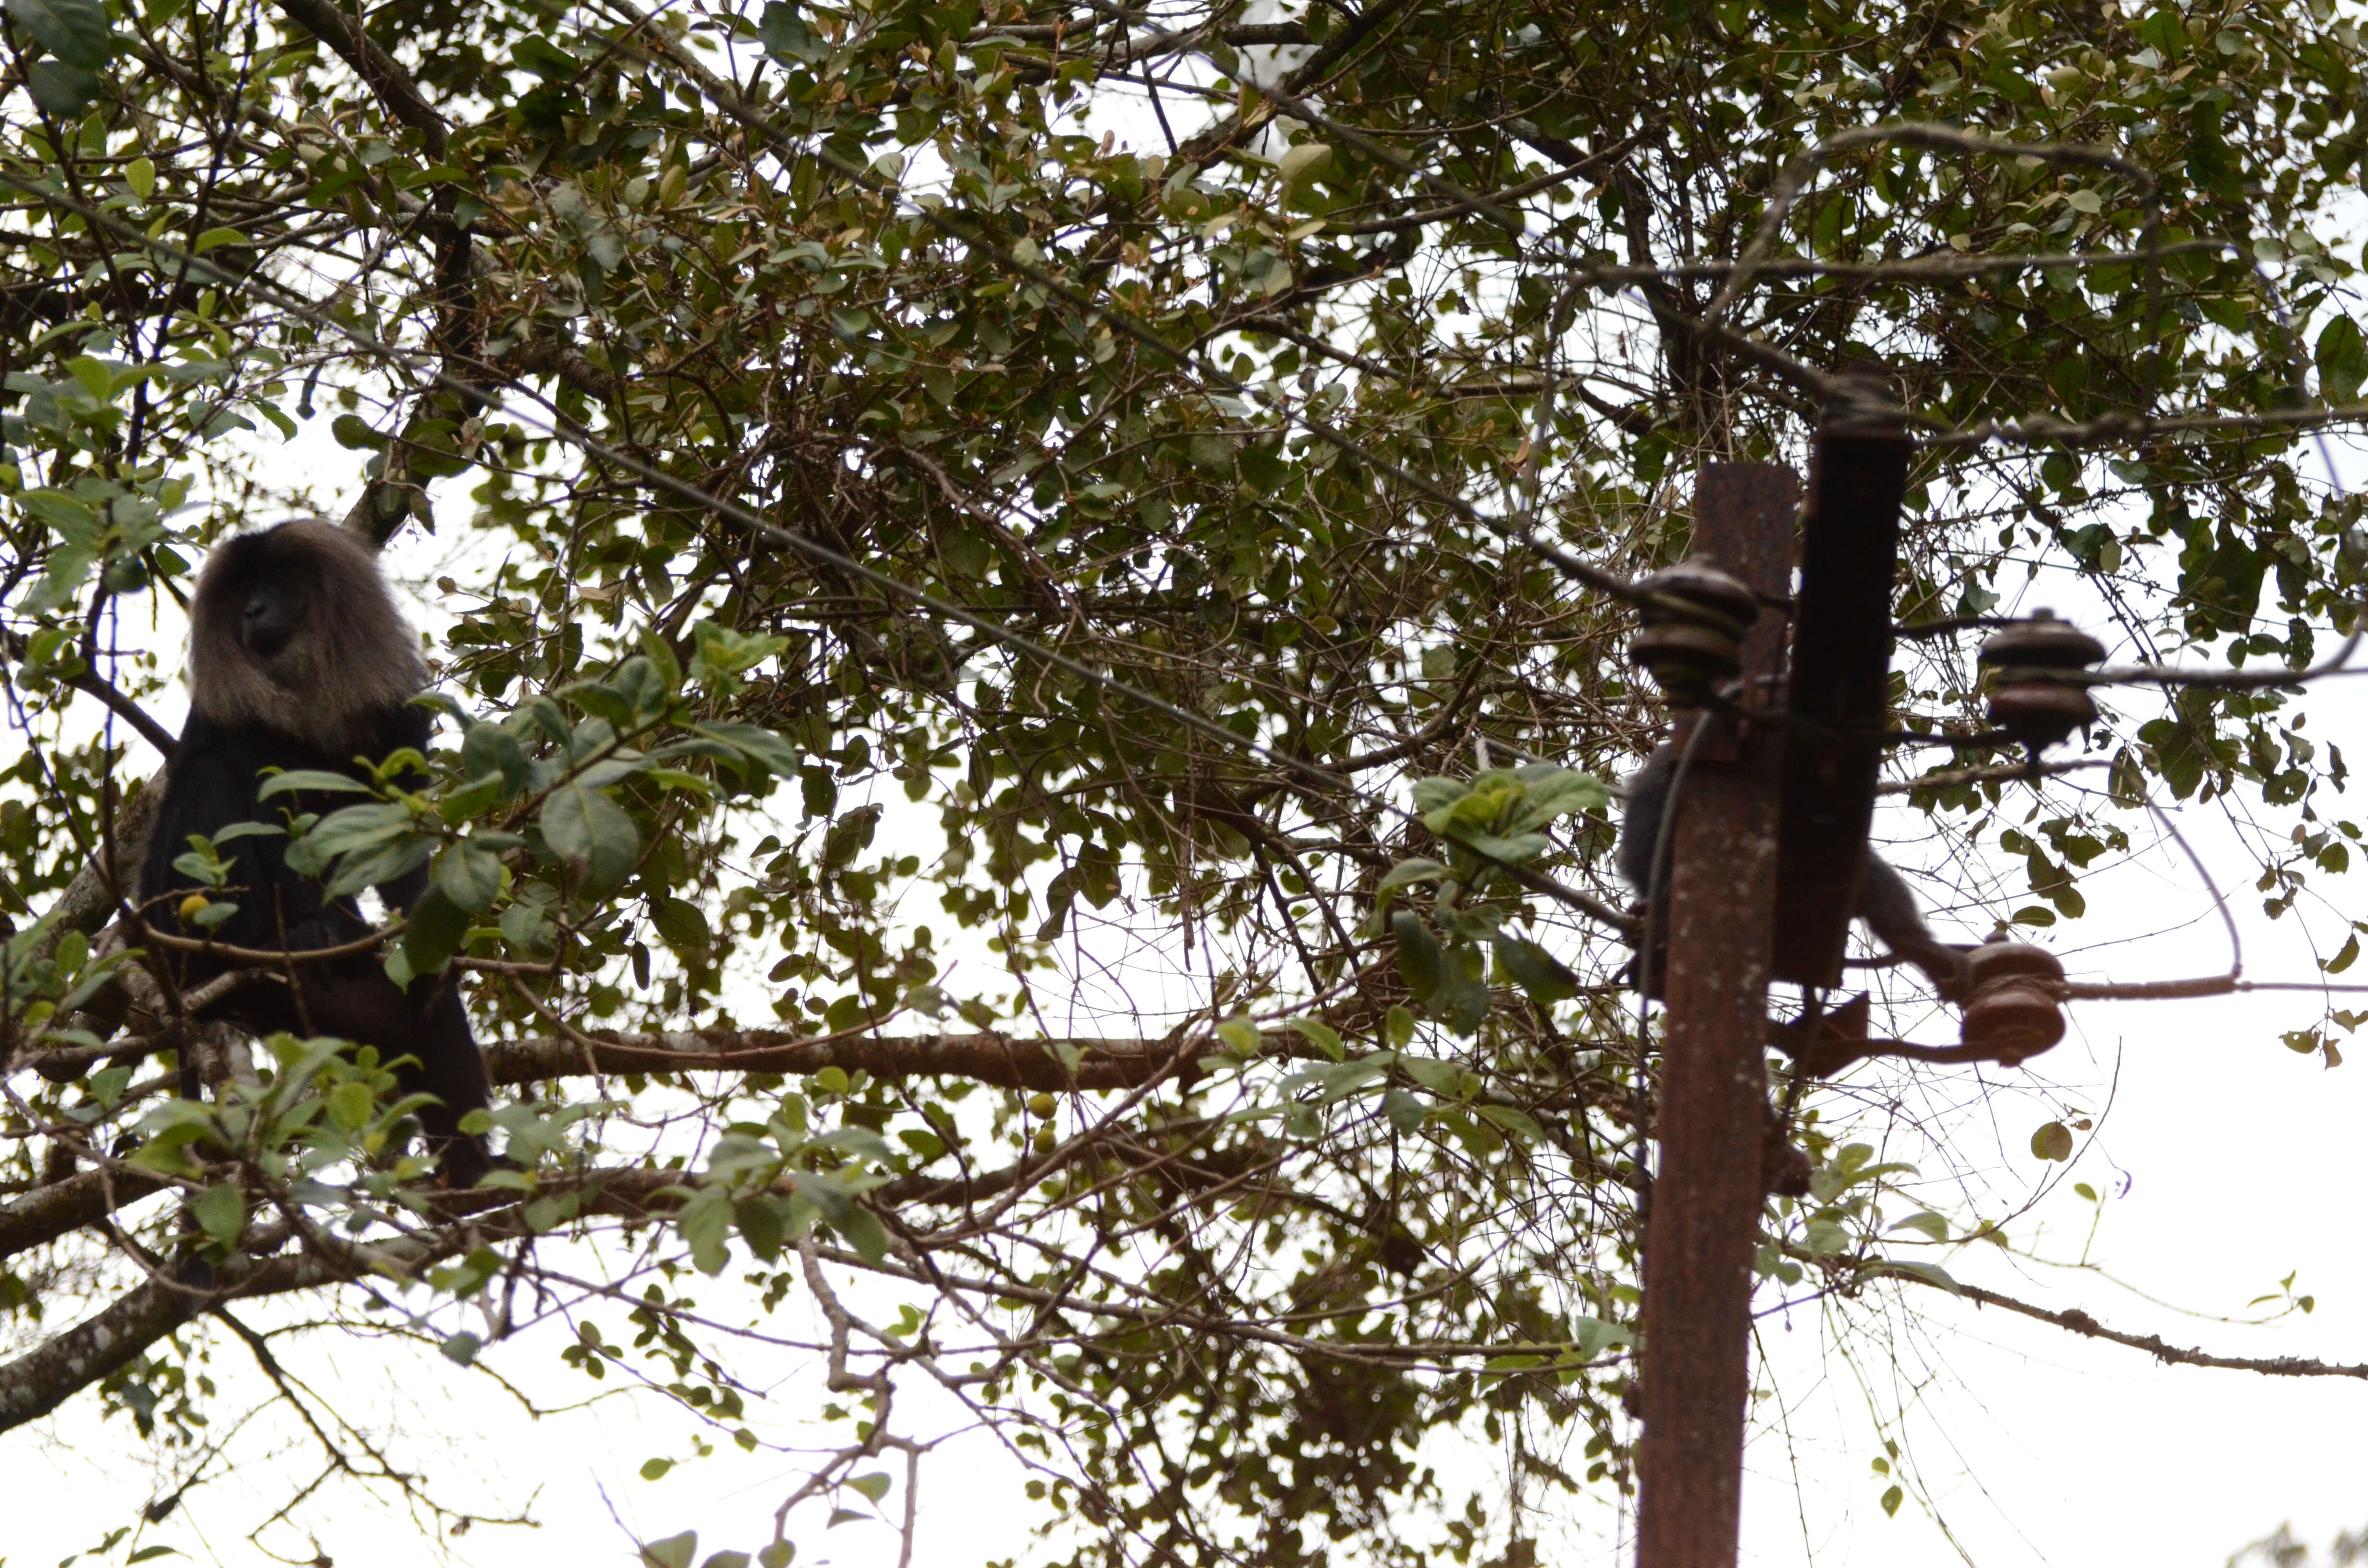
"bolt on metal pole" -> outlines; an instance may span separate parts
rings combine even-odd
[[[1782,730],[1772,725],[1744,726],[1704,710],[1689,722],[1722,726],[1703,741],[1677,796],[1668,928],[1666,1030],[1657,1118],[1660,1154],[1645,1234],[1638,1568],[1730,1568],[1736,1561],[1743,1448],[1749,1380],[1751,1267],[1761,1199],[1768,1105],[1764,1057],[1775,907]],[[1717,464],[1704,468],[1695,492],[1694,551],[1761,594],[1784,595],[1789,590],[1800,483],[1790,468],[1770,464]],[[1744,641],[1742,707],[1773,710],[1786,636],[1782,617],[1764,614]]]

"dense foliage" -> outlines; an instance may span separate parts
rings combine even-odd
[[[1053,1555],[1080,1562],[1518,1562],[1555,1493],[1629,1485],[1641,1085],[1605,788],[1662,723],[1622,657],[1629,609],[1515,540],[1527,526],[1616,580],[1682,556],[1699,462],[1798,455],[1828,369],[1873,357],[1896,374],[1919,434],[1901,619],[1975,618],[2022,602],[2030,577],[2110,614],[2122,656],[2305,665],[2350,628],[2368,550],[2299,433],[2368,381],[2337,223],[2363,152],[2357,28],[2331,6],[1912,3],[1159,6],[910,0],[635,10],[624,0],[203,6],[161,0],[10,0],[0,83],[0,497],[9,735],[0,836],[8,945],[0,1262],[5,1426],[96,1398],[171,1457],[211,1442],[202,1346],[291,1295],[315,1327],[395,1294],[464,1362],[481,1347],[435,1300],[568,1300],[573,1340],[525,1333],[497,1353],[627,1367],[752,1446],[814,1412],[757,1410],[749,1345],[686,1303],[734,1291],[829,1361],[847,1449],[782,1492],[879,1503],[900,1380],[935,1377],[1038,1467]],[[456,564],[428,584],[446,722],[433,784],[297,824],[318,867],[354,888],[427,860],[435,891],[390,949],[398,971],[462,970],[521,1172],[451,1195],[399,1142],[390,1073],[316,1044],[181,1032],[118,924],[196,561],[230,530],[315,509],[398,545],[431,531]],[[2030,885],[1962,892],[1965,930],[2079,915],[2081,869],[2126,846],[2140,799],[2255,791],[2293,827],[2261,868],[2273,909],[2346,864],[2351,828],[2316,811],[2341,757],[2303,737],[2286,690],[2125,691],[2091,743],[2106,792],[1958,778],[1916,794],[1957,844],[2022,859]],[[1870,1313],[2005,1218],[1963,1189],[1943,1217],[1869,1152],[1887,1096],[1816,1088],[1792,1101],[1817,1187],[1770,1207],[1763,1267],[1777,1286],[1814,1274]],[[1902,756],[1900,776],[1980,769],[1972,631],[1903,645],[1897,719],[1943,743]],[[1494,1489],[1468,1499],[1434,1466],[1456,1440],[1497,1445]],[[341,1485],[408,1487],[401,1464],[353,1452]],[[1577,894],[1546,897],[1499,862],[1526,861]],[[176,1042],[210,1090],[176,1098]]]

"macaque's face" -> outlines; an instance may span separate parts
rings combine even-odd
[[[250,586],[243,597],[239,611],[239,638],[244,648],[260,663],[268,664],[284,649],[299,629],[299,615],[287,588],[278,582],[258,582]]]

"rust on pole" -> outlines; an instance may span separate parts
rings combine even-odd
[[[1638,1568],[1731,1568],[1737,1552],[1741,1471],[1749,1376],[1751,1267],[1760,1210],[1768,1105],[1763,1051],[1776,895],[1782,731],[1774,725],[1739,726],[1705,711],[1689,722],[1723,726],[1703,739],[1671,805],[1676,811],[1669,898],[1666,1027],[1657,1120],[1660,1157],[1647,1222],[1645,1272]],[[1765,463],[1709,465],[1696,485],[1693,550],[1759,593],[1782,596],[1789,587],[1800,483],[1791,469]],[[1741,707],[1762,712],[1774,708],[1786,634],[1782,617],[1765,615],[1744,642]]]
[[[1800,551],[1801,574],[1787,686],[1789,713],[1781,830],[1780,888],[1774,971],[1777,979],[1821,988],[1840,983],[1849,926],[1864,884],[1868,839],[1890,705],[1889,680],[1899,526],[1910,450],[1894,392],[1879,373],[1851,372],[1839,377],[1840,390],[1825,411],[1815,444]]]

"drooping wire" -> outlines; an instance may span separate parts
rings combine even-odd
[[[1708,713],[1699,717],[1677,756],[1656,827],[1645,895],[1645,912],[1636,964],[1638,981],[1636,1051],[1632,1075],[1630,1154],[1641,1203],[1649,1207],[1652,1181],[1645,1151],[1648,1108],[1647,1087],[1652,999],[1657,984],[1666,986],[1666,976],[1654,970],[1666,932],[1674,833],[1685,785],[1701,744],[1714,725]],[[1632,814],[1635,805],[1632,795],[1628,807]]]

